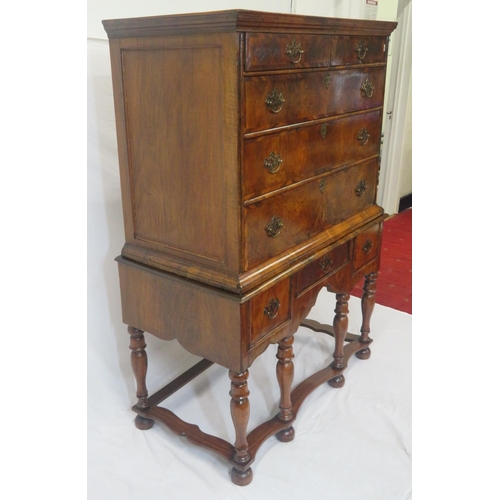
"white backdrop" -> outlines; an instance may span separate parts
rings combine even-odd
[[[229,480],[228,465],[211,453],[197,448],[157,424],[150,431],[140,432],[134,426],[130,406],[135,403],[135,385],[131,369],[126,326],[122,324],[117,269],[114,259],[120,253],[124,239],[108,46],[106,40],[88,40],[88,53],[88,379],[88,498],[94,500],[155,499],[228,498],[319,498],[402,500],[411,496],[411,316],[378,306],[373,319],[374,344],[372,358],[365,363],[353,358],[344,389],[334,390],[326,385],[316,390],[305,402],[297,420],[295,441],[286,445],[271,439],[264,444],[253,467],[255,480],[246,488],[235,487]],[[229,412],[229,381],[226,371],[218,367],[213,367],[165,404],[187,420],[232,442],[234,438]],[[277,389],[274,351],[272,347],[258,360],[256,370],[250,369],[251,415],[249,430],[276,412]],[[197,358],[182,350],[176,341],[166,343],[147,335],[149,360],[148,385],[151,393],[194,364]],[[297,334],[295,351],[296,383],[329,362],[334,342],[312,333]],[[323,290],[311,317],[331,323],[335,298]],[[359,299],[351,298],[351,332],[359,331]],[[141,11],[140,15],[159,13]]]

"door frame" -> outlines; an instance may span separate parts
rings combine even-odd
[[[398,26],[393,35],[393,59],[389,85],[389,92],[385,112],[392,115],[391,120],[387,119],[384,129],[384,142],[381,152],[381,163],[378,196],[378,202],[389,215],[397,213],[399,204],[401,177],[401,168],[403,149],[403,142],[411,82],[412,60],[412,15],[411,0],[405,2],[400,0],[400,5],[406,3],[403,9],[398,12]]]

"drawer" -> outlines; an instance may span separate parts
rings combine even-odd
[[[330,55],[331,37],[327,35],[287,34],[263,33],[247,33],[245,39],[245,71],[289,69],[312,67],[326,67],[330,65]]]
[[[243,180],[243,195],[246,200],[321,173],[377,154],[380,146],[381,112],[375,111],[368,113],[341,118],[323,123],[310,125],[279,133],[275,133],[245,140],[244,147]]]
[[[257,131],[339,114],[381,106],[383,102],[385,79],[385,67],[350,69],[249,77],[244,78],[244,98],[245,102],[244,123],[247,132]]]
[[[353,268],[354,272],[361,268],[378,257],[380,242],[380,224],[377,224],[366,231],[358,235],[355,239],[354,245]]]
[[[304,242],[334,225],[373,205],[375,201],[379,164],[377,159],[374,159],[347,167],[269,197],[262,201],[244,207],[245,261],[246,270],[295,246]]]
[[[348,261],[348,253],[349,243],[347,242],[330,251],[321,257],[315,260],[309,264],[297,274],[297,293],[299,294],[325,277],[335,272],[344,264]]]
[[[250,300],[250,345],[253,345],[276,328],[290,319],[290,279],[284,279],[269,289],[262,292]]]
[[[332,36],[331,66],[357,64],[378,63],[386,62],[386,53],[385,49],[386,37],[352,36]]]

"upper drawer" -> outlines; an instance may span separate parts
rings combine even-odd
[[[386,37],[364,37],[342,36],[332,36],[331,66],[344,65],[361,64],[385,62],[386,58],[385,46],[386,42]]]
[[[245,71],[256,71],[282,69],[291,69],[311,67],[325,67],[330,65],[330,35],[286,34],[261,33],[246,33]]]
[[[381,120],[381,111],[372,111],[360,114],[349,115],[322,123],[316,123],[291,130],[264,135],[251,139],[246,139],[244,144],[243,177],[243,195],[246,200],[346,164],[372,156],[379,153]]]
[[[245,127],[247,132],[257,131],[334,115],[381,106],[383,102],[385,79],[385,67],[351,69],[250,77],[244,79]]]
[[[376,158],[331,173],[270,197],[264,200],[245,207],[244,212],[245,256],[245,269],[249,269],[315,236],[336,224],[358,213],[375,203],[379,164]]]

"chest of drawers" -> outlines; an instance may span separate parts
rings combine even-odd
[[[374,306],[375,281],[379,265],[383,210],[376,204],[380,139],[388,38],[396,23],[312,17],[237,10],[208,13],[102,21],[109,36],[126,241],[118,260],[124,324],[129,325],[133,368],[137,383],[136,426],[146,430],[156,419],[187,438],[224,456],[231,464],[233,482],[245,485],[252,480],[251,464],[261,443],[273,434],[283,441],[293,440],[293,422],[304,398],[322,382],[341,388],[347,359],[353,353],[363,360],[370,356],[369,320]],[[236,435],[234,446],[183,422],[159,403],[213,362],[228,368],[231,382],[230,408]],[[247,435],[249,411],[248,370],[252,363],[271,343],[278,344],[277,376],[281,394],[279,414]],[[144,331],[166,340],[177,338],[182,347],[206,359],[160,391],[148,397],[145,380],[147,363]],[[293,335],[301,323],[336,337],[332,364],[291,390],[293,378]],[[323,286],[336,293],[337,301],[332,328],[320,327],[305,319]],[[365,275],[361,336],[350,336],[346,349],[348,297],[353,285]]]

